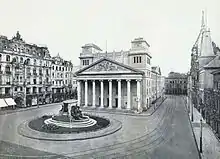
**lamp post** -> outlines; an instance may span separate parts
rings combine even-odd
[[[200,153],[202,153],[203,152],[202,147],[202,119],[200,119]]]

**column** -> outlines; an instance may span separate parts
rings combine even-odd
[[[118,109],[121,109],[121,80],[118,80]]]
[[[130,92],[130,80],[127,80],[127,109],[131,110],[129,109],[131,109],[131,105]]]
[[[85,80],[85,106],[88,106],[88,82],[89,81]]]
[[[101,87],[101,108],[104,108],[104,89],[103,91],[104,87],[103,84],[103,80],[100,81]]]
[[[137,97],[138,105],[138,109],[139,111],[141,106],[140,93],[140,80],[137,80]]]
[[[109,80],[109,108],[112,109],[112,80]]]
[[[95,86],[95,80],[93,80],[93,107],[96,107],[96,99]]]
[[[80,81],[77,81],[77,101],[78,99],[77,103],[78,101],[78,106],[82,105],[81,104],[81,87],[80,83],[81,85]],[[55,89],[54,89],[55,91],[57,90]]]

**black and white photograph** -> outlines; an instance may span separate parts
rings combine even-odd
[[[103,0],[0,0],[0,159],[220,159],[220,16],[220,1],[215,0]]]

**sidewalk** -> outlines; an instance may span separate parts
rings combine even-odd
[[[39,108],[52,106],[53,105],[61,105],[61,103],[50,103],[52,104],[48,104],[36,106],[27,107],[21,108],[12,109],[4,110],[0,110],[0,115],[8,114],[13,113],[24,111],[26,111]]]
[[[149,115],[152,115],[160,106],[167,98],[167,96],[165,96],[162,100],[162,97],[157,100],[156,103],[149,108],[148,108],[146,112],[143,112]]]
[[[203,153],[201,153],[201,158],[204,159],[220,159],[220,143],[216,136],[215,135],[212,131],[210,126],[207,124],[206,123],[204,119],[202,119],[203,126],[202,129],[202,140],[203,144],[202,145]],[[201,115],[198,111],[197,109],[193,108],[193,115],[194,121],[192,122],[192,126],[196,140],[198,148],[199,150],[200,140],[199,142],[200,136],[200,123]],[[189,115],[191,121],[191,112]]]
[[[106,113],[122,115],[139,116],[149,116],[153,114],[166,99],[168,97],[165,97],[162,101],[162,98],[161,98],[157,101],[155,106],[152,106],[145,111],[140,113],[134,112],[133,110],[119,109],[113,109],[103,108],[95,107],[97,108],[89,107],[81,107],[82,110],[86,112],[92,112],[96,111],[100,113]],[[24,108],[20,108],[5,110],[0,110],[0,115],[8,114],[13,113],[24,111],[28,111],[28,110],[40,108],[44,107],[48,107],[54,105],[60,105],[63,103],[54,103],[50,104],[43,105],[28,107]]]

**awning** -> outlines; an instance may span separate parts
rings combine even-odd
[[[0,108],[3,107],[8,107],[8,105],[6,103],[4,99],[0,99]]]
[[[10,98],[5,98],[5,101],[9,107],[10,106],[16,105],[16,102],[15,104],[14,99]]]

